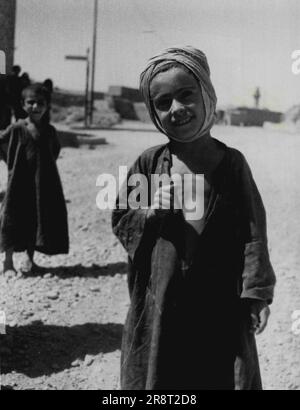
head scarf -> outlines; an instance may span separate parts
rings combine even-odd
[[[215,91],[210,79],[210,69],[205,55],[202,51],[190,46],[185,46],[183,47],[175,47],[166,49],[163,53],[153,57],[150,59],[146,68],[141,74],[140,79],[140,89],[153,122],[158,129],[169,137],[175,139],[173,136],[167,134],[160,122],[150,96],[150,84],[155,75],[167,64],[174,62],[181,64],[191,72],[199,83],[201,89],[205,110],[205,118],[201,128],[193,140],[205,135],[211,128],[214,122],[217,98],[215,92]]]

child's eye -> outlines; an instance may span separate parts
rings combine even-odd
[[[181,92],[179,96],[179,99],[185,101],[190,99],[193,95],[193,91],[191,90],[186,90],[182,92]]]
[[[171,99],[169,98],[163,98],[161,99],[155,100],[154,103],[155,108],[161,111],[165,111],[169,110],[169,109],[171,105]]]

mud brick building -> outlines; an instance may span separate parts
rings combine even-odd
[[[0,50],[4,51],[6,55],[6,72],[10,71],[13,64],[15,33],[16,9],[16,0],[0,0]]]

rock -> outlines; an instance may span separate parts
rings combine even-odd
[[[30,311],[26,311],[28,312],[23,312],[23,315],[24,319],[30,318],[30,317],[34,316],[34,312]]]
[[[44,279],[48,279],[52,278],[52,275],[49,273],[48,273],[44,275],[43,278]]]
[[[54,300],[58,299],[60,294],[59,293],[58,291],[49,291],[46,295],[47,298],[53,300]]]
[[[27,301],[33,303],[35,300],[36,302],[36,296],[32,294],[31,294],[27,297]]]
[[[90,286],[90,291],[95,292],[100,292],[101,290],[100,286]]]

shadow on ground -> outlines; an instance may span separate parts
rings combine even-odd
[[[45,325],[40,321],[36,321],[26,326],[22,326],[14,328],[7,326],[7,334],[3,339],[1,343],[1,368],[2,374],[7,374],[13,371],[24,374],[33,378],[60,372],[71,367],[73,362],[78,359],[84,361],[86,355],[97,355],[101,353],[108,353],[120,349],[123,325],[112,323],[101,324],[91,323],[69,327],[50,325]]]
[[[118,131],[135,132],[148,132],[153,133],[158,132],[156,128],[150,128],[152,127],[147,128],[143,128],[127,127],[119,127],[115,126],[115,127],[110,128],[110,131]]]
[[[98,265],[84,266],[80,264],[72,266],[62,267],[39,267],[31,273],[26,273],[25,277],[32,277],[43,276],[49,274],[56,276],[60,278],[65,279],[73,277],[92,277],[96,278],[102,276],[113,276],[117,274],[127,274],[127,263],[121,262],[100,266]]]

